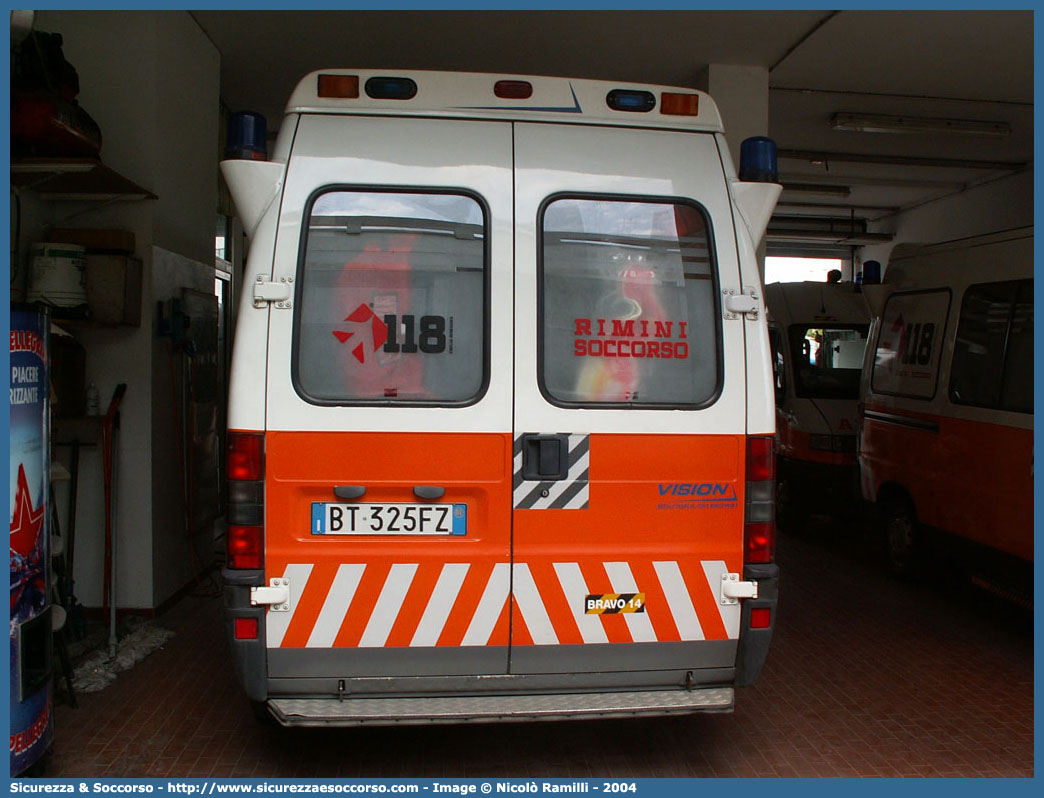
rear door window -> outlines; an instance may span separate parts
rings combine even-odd
[[[935,394],[951,295],[949,290],[893,293],[886,302],[880,325],[871,378],[874,392],[930,400]]]
[[[387,190],[335,189],[318,193],[309,203],[299,271],[292,371],[296,390],[305,400],[317,404],[405,404],[464,405],[479,400],[488,382],[488,319],[487,216],[479,199],[464,193]]]
[[[585,197],[557,197],[546,203],[541,214],[539,366],[542,393],[550,402],[564,406],[699,407],[712,403],[720,390],[720,328],[710,229],[705,213],[694,203],[676,200]]]
[[[843,399],[858,399],[862,362],[869,325],[840,325],[822,326],[794,325],[789,328],[790,345],[793,356],[795,381],[795,395],[802,398]]]

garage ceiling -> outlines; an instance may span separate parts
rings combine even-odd
[[[307,71],[332,67],[431,69],[571,76],[696,87],[707,64],[764,66],[769,70],[769,133],[779,144],[781,180],[786,188],[770,228],[770,246],[776,249],[851,246],[874,241],[866,225],[928,201],[1033,167],[1033,12],[1027,11],[813,11],[305,11],[193,11],[192,15],[222,54],[222,99],[230,110],[256,110],[275,124],[294,85]],[[852,132],[832,128],[836,113],[989,122],[1007,133],[988,137],[959,132]]]

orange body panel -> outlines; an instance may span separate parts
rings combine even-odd
[[[914,501],[917,515],[921,522],[1003,551],[1029,561],[1033,561],[1033,431],[992,423],[909,413],[902,413],[911,418],[938,424],[938,433],[910,428],[865,418],[860,454],[873,477],[875,496],[884,484],[893,483],[905,487]],[[868,405],[867,409],[897,414],[896,408]]]
[[[268,614],[269,646],[290,648],[514,646],[730,640],[738,636],[738,608],[720,605],[721,574],[742,571],[744,436],[590,435],[590,502],[582,509],[518,509],[512,516],[511,439],[507,434],[438,434],[273,432],[267,435],[266,579],[289,577],[293,584],[292,612]],[[335,501],[335,485],[365,485],[364,502],[415,502],[414,485],[436,485],[447,489],[440,502],[468,505],[466,536],[312,535],[310,528],[312,502]],[[585,605],[588,596],[627,596],[638,593],[639,611],[591,613]]]
[[[570,590],[568,578],[559,573],[563,563],[576,564],[587,594],[603,595],[627,594],[609,571],[629,573],[635,589],[645,597],[644,614],[653,633],[633,627],[638,622],[624,614],[599,616],[607,643],[622,643],[694,639],[677,607],[669,605],[670,584],[657,568],[680,574],[686,596],[675,590],[674,601],[691,602],[701,630],[701,639],[725,639],[736,636],[725,628],[717,593],[703,563],[720,563],[727,571],[742,571],[743,481],[744,436],[628,435],[590,434],[590,499],[586,509],[516,509],[514,513],[514,561],[526,564],[550,618],[559,644],[593,642],[580,628],[577,616],[583,614],[578,590]],[[534,642],[531,631],[515,623],[512,644],[525,645]],[[717,493],[699,497],[696,486],[715,486]]]
[[[267,485],[266,502],[266,578],[283,576],[290,564],[312,565],[307,582],[281,643],[285,647],[305,646],[326,603],[339,567],[350,563],[365,566],[336,634],[334,646],[358,646],[394,567],[409,564],[416,567],[384,644],[394,646],[410,645],[446,563],[468,565],[438,638],[439,645],[460,645],[496,563],[508,563],[510,543],[510,436],[506,434],[437,434],[273,432],[266,436]],[[310,534],[311,503],[336,501],[334,485],[366,485],[367,492],[360,502],[422,502],[413,493],[414,486],[441,486],[446,492],[440,502],[468,505],[467,535],[430,537],[385,535],[319,536]],[[507,623],[500,622],[488,645],[507,645]]]

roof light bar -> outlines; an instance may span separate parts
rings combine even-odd
[[[415,81],[409,78],[399,77],[372,77],[365,82],[365,91],[370,98],[379,99],[410,100],[417,94],[417,85]]]
[[[359,97],[359,81],[358,76],[350,75],[318,74],[317,91],[319,97],[328,98],[334,98],[355,99]]]
[[[506,99],[529,99],[533,93],[533,88],[531,83],[527,81],[515,80],[501,80],[496,82],[494,89],[494,93],[496,97]]]
[[[614,89],[607,94],[606,101],[609,108],[619,111],[644,113],[653,110],[656,105],[656,98],[651,92],[639,90]]]
[[[669,115],[694,116],[698,116],[699,104],[699,96],[696,94],[688,94],[672,92],[661,92],[660,109],[661,113]]]

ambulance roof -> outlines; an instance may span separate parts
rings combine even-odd
[[[962,284],[1033,277],[1033,227],[1023,227],[990,234],[931,244],[902,243],[893,248],[883,279],[884,284],[893,287],[919,287]],[[996,254],[1003,250],[1008,253],[1022,253],[1022,257],[1003,256]]]
[[[288,102],[286,113],[347,113],[562,122],[723,132],[721,119],[715,102],[705,93],[689,88],[569,78],[433,71],[328,69],[310,73],[298,83]],[[411,95],[410,81],[416,89]]]
[[[765,294],[770,320],[785,326],[792,324],[822,324],[827,323],[854,324],[869,323],[869,310],[861,293],[857,292],[853,283],[830,284],[823,282],[804,282],[774,283],[765,286]]]

